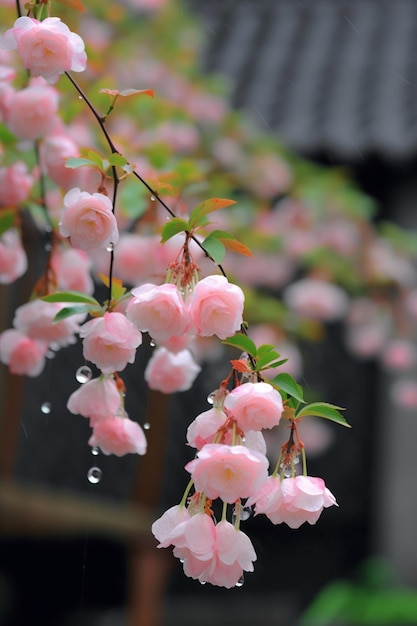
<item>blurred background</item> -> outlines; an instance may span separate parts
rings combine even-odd
[[[174,151],[198,164],[212,189],[240,198],[240,209],[229,220],[262,261],[249,276],[248,265],[232,260],[224,266],[238,282],[247,279],[248,319],[254,337],[288,346],[289,363],[309,396],[343,406],[352,429],[314,422],[301,433],[306,443],[309,474],[323,477],[340,505],[324,512],[318,524],[295,531],[257,518],[244,523],[258,555],[254,574],[247,575],[243,588],[226,591],[187,579],[168,551],[157,551],[149,530],[151,521],[180,500],[187,478],[183,466],[193,455],[183,444],[188,423],[208,407],[206,399],[227,371],[228,354],[206,346],[201,348],[202,371],[192,391],[170,397],[148,390],[142,378],[151,345],[123,375],[128,390],[127,413],[142,424],[149,422],[149,452],[145,458],[92,456],[87,441],[90,433],[86,421],[68,413],[65,402],[77,385],[74,374],[83,361],[79,344],[58,352],[39,378],[24,380],[11,375],[1,365],[0,468],[0,626],[35,624],[46,626],[164,625],[249,624],[278,625],[417,624],[417,563],[415,478],[417,474],[417,389],[415,380],[417,143],[417,2],[408,0],[190,0],[182,3],[126,1],[107,45],[126,31],[142,48],[134,63],[138,87],[161,88],[164,101],[187,109],[184,119],[167,107],[148,124],[154,133],[137,141],[138,154],[163,171]],[[10,327],[15,307],[27,299],[44,263],[45,249],[29,219],[24,246],[36,260],[14,287],[1,286],[1,329]],[[288,288],[304,278],[326,280],[350,298],[340,314],[325,313],[314,301],[294,304]],[[165,125],[170,113],[181,127],[174,142]],[[86,31],[98,34],[99,19],[110,19],[97,10]],[[96,484],[86,476],[95,465],[103,472]],[[269,435],[270,451],[279,446],[279,435]],[[129,74],[128,63],[119,67],[120,81]],[[149,145],[168,145],[156,157]],[[334,293],[323,303],[332,310]],[[193,85],[192,99],[184,84]],[[196,130],[196,146],[189,138]]]

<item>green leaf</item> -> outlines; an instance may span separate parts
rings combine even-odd
[[[272,379],[271,382],[286,393],[294,398],[300,402],[305,403],[303,396],[303,391],[302,387],[298,384],[292,376],[287,373],[283,372]]]
[[[279,358],[279,353],[274,350],[272,350],[259,357],[257,355],[256,361],[257,369],[259,369],[263,368],[267,365],[270,365],[271,363]]]
[[[100,154],[95,151],[91,150],[89,150],[86,155],[87,159],[91,160],[94,163],[102,170],[105,169],[104,162],[105,164],[106,159],[103,159],[103,158]]]
[[[47,302],[66,302],[83,303],[92,304],[96,306],[100,307],[99,302],[93,297],[78,291],[71,291],[69,292],[59,292],[42,297],[41,299]]]
[[[127,163],[127,159],[122,155],[118,153],[112,153],[108,160],[110,165],[114,166],[118,166],[122,167],[126,165]]]
[[[222,341],[222,343],[236,347],[242,351],[247,353],[252,356],[255,356],[256,352],[256,346],[254,342],[249,337],[242,333],[238,333]]]
[[[328,403],[320,402],[316,402],[305,406],[297,413],[296,417],[297,419],[302,417],[309,416],[315,416],[330,420],[340,424],[346,427],[351,427],[344,417],[340,412],[345,408],[334,405]]]
[[[217,264],[221,264],[223,262],[226,252],[225,246],[221,242],[214,238],[208,236],[201,244],[204,249]]]
[[[72,169],[75,169],[79,167],[88,166],[97,168],[97,163],[93,160],[86,158],[68,158],[65,163],[65,167]],[[100,168],[101,170],[101,166],[100,164]]]
[[[206,216],[212,212],[237,203],[233,200],[221,198],[212,198],[202,202],[195,207],[191,213],[189,220],[190,228],[195,228],[199,226],[205,225],[207,222]]]
[[[161,243],[164,243],[177,234],[181,232],[189,231],[189,224],[186,220],[177,217],[172,219],[167,223],[163,227],[161,235]]]
[[[90,309],[89,305],[84,304],[80,304],[72,307],[66,307],[60,310],[56,315],[53,321],[55,323],[74,315],[88,313]]]
[[[15,211],[13,210],[1,210],[0,213],[0,235],[1,235],[8,230],[14,225]]]
[[[215,238],[221,242],[225,247],[237,253],[247,256],[252,256],[252,253],[249,248],[239,241],[232,235],[226,231],[218,230],[213,230],[209,236]]]
[[[269,344],[263,344],[257,348],[256,356],[259,357],[275,349],[275,348],[273,345]]]

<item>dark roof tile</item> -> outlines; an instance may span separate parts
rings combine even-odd
[[[352,159],[374,152],[390,157],[409,157],[417,154],[417,2],[413,0],[228,0],[188,0],[191,7],[200,17],[207,32],[207,41],[204,53],[204,65],[210,71],[222,72],[233,79],[232,101],[234,106],[251,110],[268,129],[274,130],[279,138],[289,146],[304,153],[329,151],[339,156]]]

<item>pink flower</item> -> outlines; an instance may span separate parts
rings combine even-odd
[[[76,334],[79,330],[79,324],[80,316],[75,316],[69,317],[58,322],[54,322],[55,315],[66,306],[62,303],[50,303],[39,299],[35,299],[17,308],[13,322],[14,327],[30,337],[44,342],[50,344],[57,344],[50,347],[63,347],[76,342]]]
[[[223,426],[227,419],[226,414],[221,409],[213,407],[197,416],[187,429],[187,440],[189,445],[194,447],[200,449],[206,444],[212,442],[214,436],[220,427]]]
[[[38,376],[44,368],[45,361],[45,357],[48,347],[45,343],[28,337],[19,331],[14,329],[10,329],[3,332],[0,336],[0,359],[4,364],[8,365],[12,374],[25,375],[32,377]]]
[[[216,525],[216,542],[215,546],[216,558],[212,566],[211,571],[207,573],[206,581],[214,585],[229,588],[235,587],[242,577],[244,571],[253,572],[253,561],[257,560],[256,554],[252,544],[248,536],[241,531],[236,529],[233,525],[226,521],[222,521]]]
[[[279,477],[269,477],[257,495],[249,499],[248,504],[256,503],[256,514],[263,513],[275,524],[285,523],[292,528],[299,528],[303,523],[307,522],[312,525],[316,523],[320,516],[323,509],[337,504],[334,496],[326,487],[324,481],[320,478],[299,475],[294,478],[286,478],[281,481]]]
[[[246,498],[254,495],[268,477],[268,461],[265,456],[240,445],[232,446],[217,444],[206,444],[197,454],[197,458],[187,464],[185,469],[191,473],[195,486],[196,491],[205,493],[208,498],[212,499],[221,498],[224,502],[233,503],[240,498]]]
[[[66,71],[82,72],[85,68],[87,59],[84,47],[84,43],[80,36],[70,31],[68,27],[57,17],[47,18],[41,22],[28,17],[20,17],[15,21],[14,26],[3,35],[0,41],[0,48],[6,50],[17,49],[25,68],[30,70],[33,76],[42,76],[50,82],[55,82],[60,74]]]
[[[266,428],[270,429],[278,425],[283,411],[282,399],[278,391],[273,388],[270,384],[263,382],[255,383],[247,382],[233,389],[226,397],[224,403],[224,407],[231,412],[233,416],[237,421],[239,427],[245,432],[251,430],[260,430]]]
[[[8,99],[8,110],[5,120],[7,126],[12,133],[18,138],[28,140],[34,140],[44,136],[51,131],[58,120],[57,116],[58,102],[58,92],[48,84],[36,83],[16,92]]]
[[[189,326],[189,315],[183,299],[175,284],[164,284],[159,286],[151,283],[146,283],[132,290],[133,298],[129,303],[127,310],[127,316],[140,330],[149,332],[154,341],[158,343],[166,340],[174,336],[176,337],[184,334]]]
[[[154,389],[166,394],[182,391],[190,389],[201,368],[194,360],[189,350],[183,350],[176,353],[172,353],[162,347],[158,347],[154,351],[152,356],[149,361],[145,370],[145,379],[151,389]]]
[[[119,391],[113,378],[104,377],[100,377],[89,381],[83,384],[74,392],[70,396],[67,403],[67,407],[70,412],[74,414],[79,414],[90,419],[92,427],[99,421],[103,421],[115,416],[120,407],[121,400]]]
[[[197,283],[189,304],[191,317],[199,335],[204,336],[217,335],[220,339],[224,339],[234,334],[241,326],[243,319],[244,293],[239,287],[229,283],[225,277],[216,275],[208,276]]]
[[[410,379],[399,379],[392,384],[390,391],[390,397],[395,404],[400,407],[407,410],[415,410],[417,407],[417,381]]]
[[[90,273],[91,261],[88,255],[85,251],[75,248],[69,248],[57,247],[51,257],[51,265],[56,277],[59,289],[63,291],[71,291],[73,290],[82,292],[86,294],[92,294],[94,291],[94,283]]]
[[[142,336],[140,332],[122,313],[114,312],[106,312],[103,317],[95,318],[83,324],[79,333],[83,340],[83,353],[85,359],[94,363],[105,374],[110,374],[124,369],[128,363],[133,363],[135,359],[136,349],[142,342]]]
[[[34,182],[33,177],[28,173],[26,164],[20,160],[8,167],[4,167],[0,168],[0,207],[8,207],[17,206],[28,198],[31,189]]]
[[[120,457],[130,453],[142,455],[146,453],[147,444],[145,435],[142,429],[138,423],[131,420],[127,417],[115,416],[105,420],[96,422],[93,428],[93,433],[88,442],[91,447],[99,447],[105,455],[113,454]]]
[[[253,571],[253,561],[257,559],[252,544],[247,536],[227,521],[223,521],[215,525],[212,518],[204,513],[200,513],[190,516],[188,510],[181,506],[174,506],[163,514],[152,526],[152,532],[159,542],[158,548],[174,545],[173,554],[183,562],[184,572],[189,577],[215,585],[229,588],[234,587],[242,576],[243,571]]]
[[[24,274],[27,269],[27,257],[24,249],[21,243],[20,237],[16,229],[8,229],[0,238],[0,283],[5,284],[9,284]]]
[[[285,289],[284,294],[284,300],[289,307],[301,315],[325,321],[334,321],[341,318],[348,312],[349,300],[345,292],[339,287],[329,282],[317,279],[305,278],[294,283]]]
[[[190,519],[190,515],[187,509],[183,506],[179,505],[175,505],[169,509],[159,518],[152,524],[152,532],[156,539],[160,542],[158,547],[166,547],[171,544],[170,537],[174,529],[181,524],[181,523]]]
[[[83,192],[77,187],[67,192],[64,198],[64,208],[59,226],[61,235],[65,237],[70,237],[71,244],[75,247],[86,250],[97,247],[105,248],[111,243],[115,244],[118,240],[119,236],[116,219],[112,211],[112,204],[109,198],[104,194]]]

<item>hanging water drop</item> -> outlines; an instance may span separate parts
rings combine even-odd
[[[51,252],[52,247],[51,243],[47,242],[49,243],[46,243],[44,247],[45,251],[49,252],[50,250]]]
[[[91,454],[95,456],[97,456],[99,453],[99,448],[97,446],[93,446],[91,449]]]
[[[50,402],[45,401],[41,406],[41,408],[40,409],[42,413],[46,415],[51,413],[52,407]]]
[[[252,508],[250,507],[244,507],[241,509],[240,516],[240,520],[243,521],[249,519],[252,514]]]
[[[244,583],[244,575],[242,574],[238,581],[236,583],[235,587],[242,587]]]
[[[114,245],[111,241],[107,246],[106,249],[108,252],[112,252],[114,249]]]
[[[153,195],[151,195],[150,199],[153,203],[154,202],[156,201],[156,197]]]
[[[214,404],[214,400],[217,392],[217,390],[216,390],[212,392],[207,396],[207,402],[212,405]]]
[[[95,484],[99,483],[102,477],[102,472],[100,468],[96,467],[92,467],[88,470],[87,477],[89,482],[93,484]]]
[[[85,365],[78,368],[75,375],[76,380],[81,384],[83,384],[89,381],[92,377],[92,371],[90,367]]]
[[[155,347],[156,345],[155,341],[152,339],[150,341],[150,345],[151,347]]]
[[[143,426],[144,430],[148,430],[152,427],[151,426],[149,422],[145,422]]]
[[[201,581],[200,579],[200,584],[203,585],[207,584],[206,583],[206,581]]]

